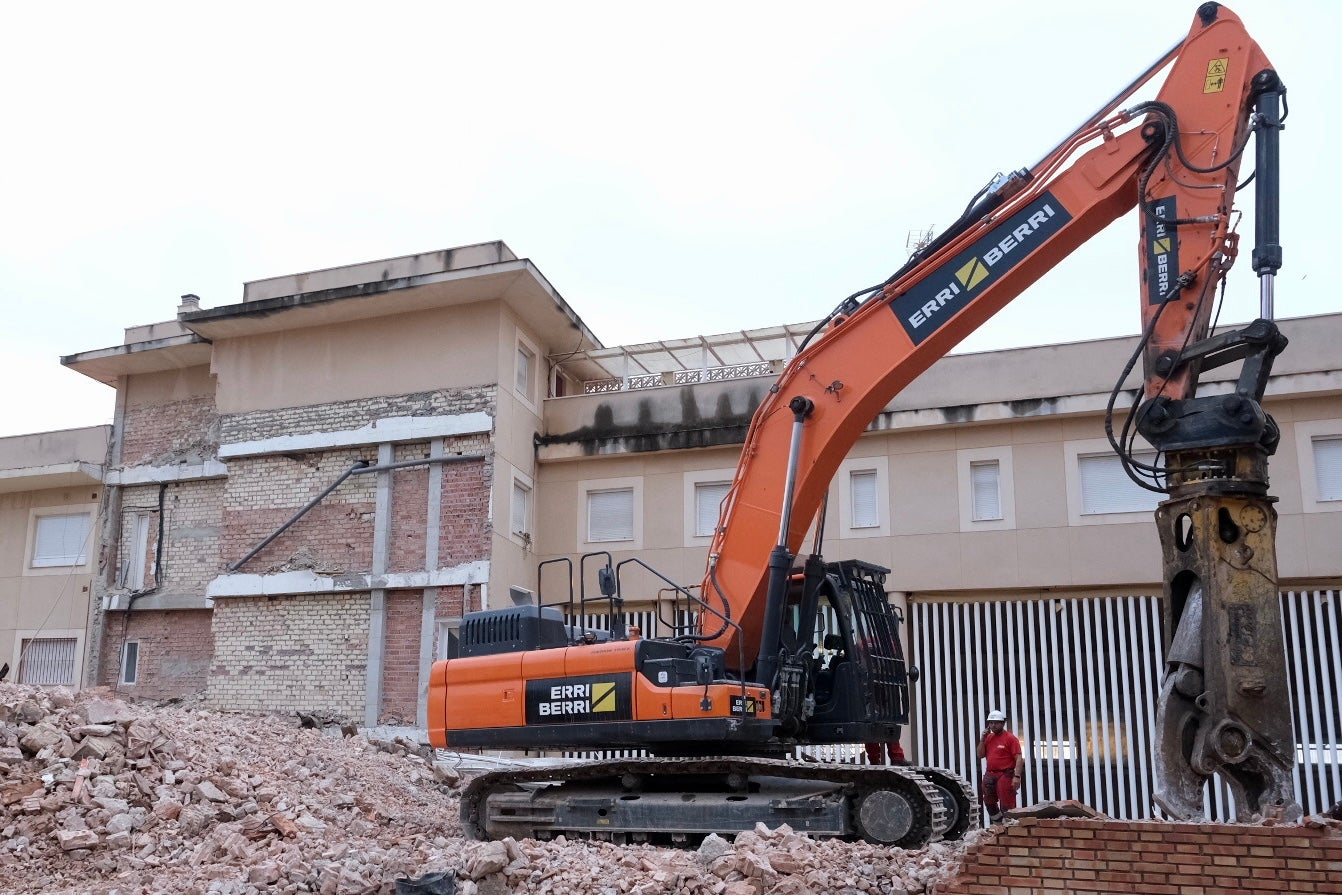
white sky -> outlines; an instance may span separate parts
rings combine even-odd
[[[206,308],[238,302],[248,280],[498,239],[535,264],[607,346],[816,319],[849,293],[878,282],[902,264],[910,231],[946,227],[994,172],[1029,166],[1188,31],[1197,3],[1139,0],[1116,3],[887,0],[883,3],[570,3],[9,4],[0,15],[0,66],[7,128],[0,150],[0,298],[7,316],[0,334],[0,436],[110,422],[113,390],[59,366],[59,356],[121,344],[123,327],[172,318],[182,293],[195,292]],[[1243,0],[1232,5],[1288,84],[1291,114],[1283,138],[1283,269],[1276,285],[1278,317],[1342,310],[1323,269],[1335,248],[1339,184],[1329,132],[1340,113],[1336,45],[1342,22],[1337,0]],[[1096,238],[961,346],[975,350],[1123,335],[1138,330],[1136,226],[1130,216]],[[1259,286],[1249,264],[1253,219],[1247,215],[1223,323],[1256,317]]]

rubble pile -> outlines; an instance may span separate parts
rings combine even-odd
[[[532,893],[560,895],[790,895],[794,893],[922,893],[956,869],[964,842],[909,852],[864,844],[813,840],[784,828],[740,833],[733,842],[710,836],[696,852],[574,841],[472,842],[464,839],[458,822],[457,771],[407,742],[375,742],[336,727],[306,728],[296,717],[216,713],[191,706],[129,703],[102,689],[80,693],[0,683],[0,890],[16,893],[242,895],[309,892],[330,895],[395,894],[397,879],[451,872],[461,895]]]
[[[814,892],[849,895],[921,895],[956,872],[965,844],[935,843],[920,851],[906,851],[867,844],[812,839],[785,826],[772,830],[760,825],[753,831],[738,833],[732,842],[710,834],[695,852],[597,842],[535,841],[468,842],[464,847],[459,872],[458,895],[499,895],[521,893],[537,895],[807,895]]]

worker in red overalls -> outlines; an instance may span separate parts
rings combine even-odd
[[[1004,819],[1004,812],[1016,808],[1016,796],[1022,784],[1024,763],[1021,745],[1017,737],[1005,728],[1006,715],[1000,710],[992,710],[987,717],[987,727],[980,736],[977,747],[977,758],[986,759],[986,769],[982,779],[980,795],[991,822],[998,823]]]

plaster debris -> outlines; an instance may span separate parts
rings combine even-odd
[[[79,693],[0,683],[0,875],[6,892],[107,895],[248,895],[306,893],[329,895],[395,895],[397,880],[447,872],[461,895],[824,895],[905,895],[926,892],[956,871],[966,844],[935,844],[917,851],[809,838],[784,827],[743,832],[731,840],[711,835],[697,851],[569,840],[477,842],[465,840],[459,826],[457,789],[463,776],[408,741],[371,741],[363,735],[331,737],[288,716],[220,713],[186,705],[131,703],[104,689]]]

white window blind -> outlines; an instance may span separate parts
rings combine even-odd
[[[21,646],[21,658],[18,678],[20,683],[40,685],[71,685],[75,683],[74,676],[76,653],[76,638],[43,638],[39,639],[23,639]]]
[[[1150,491],[1140,487],[1128,477],[1116,454],[1098,454],[1078,456],[1078,466],[1082,508],[1082,514],[1097,514],[1153,511],[1164,497],[1162,493]],[[1133,455],[1136,460],[1150,464],[1156,460],[1155,452],[1139,452]]]
[[[123,645],[120,681],[123,684],[133,685],[137,682],[138,672],[138,641],[128,641]]]
[[[971,462],[970,473],[973,512],[972,521],[986,521],[999,520],[1003,518],[1001,502],[1000,477],[1000,463],[996,460]]]
[[[704,482],[695,484],[695,536],[712,536],[715,532],[720,513],[720,507],[730,488],[730,482]]]
[[[514,479],[512,489],[512,497],[510,517],[511,533],[529,533],[530,503],[532,489],[522,482]]]
[[[38,516],[37,522],[32,567],[81,566],[87,562],[87,544],[91,526],[91,515],[88,513]]]
[[[122,586],[134,591],[142,590],[146,583],[146,570],[150,560],[148,555],[150,520],[150,513],[135,513],[128,520],[130,541],[122,572],[123,576]]]
[[[531,369],[534,355],[526,346],[519,345],[517,350],[516,373],[516,390],[530,401],[531,398]]]
[[[588,542],[624,541],[633,539],[634,526],[633,511],[633,488],[620,489],[588,492],[587,498],[588,520]]]
[[[873,528],[880,526],[880,516],[877,486],[878,478],[876,470],[858,470],[850,473],[851,519],[851,528]]]
[[[1331,501],[1342,500],[1342,436],[1330,436],[1328,437],[1317,437],[1312,440],[1316,485],[1316,501]]]

